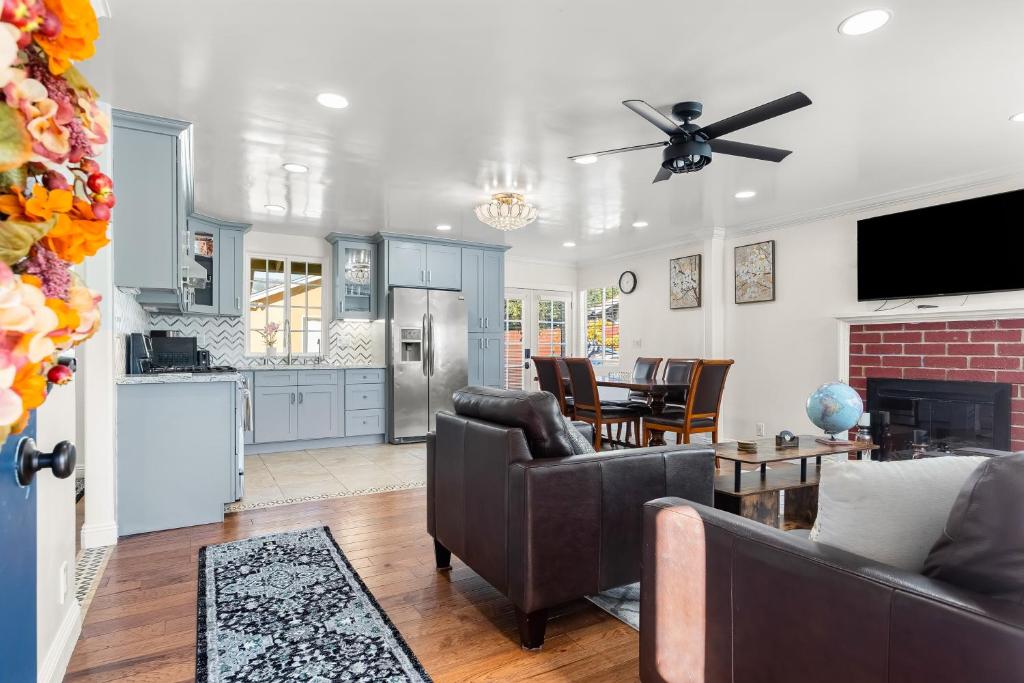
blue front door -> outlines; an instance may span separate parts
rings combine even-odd
[[[34,411],[27,427],[22,433],[8,437],[0,451],[0,575],[4,583],[4,596],[0,601],[0,664],[3,680],[32,682],[36,680],[36,497],[34,480],[28,487],[19,486],[15,472],[15,459],[19,442],[25,437],[36,437],[36,417]]]

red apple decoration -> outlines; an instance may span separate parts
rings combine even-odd
[[[73,377],[72,371],[66,365],[56,365],[51,367],[47,373],[47,380],[51,383],[57,385],[64,385],[70,383]]]
[[[112,180],[105,174],[98,172],[94,172],[89,175],[87,179],[87,184],[90,190],[96,193],[101,193],[112,190],[113,186]]]
[[[49,190],[70,190],[70,184],[64,175],[58,171],[52,170],[47,170],[43,175],[43,185]]]
[[[100,168],[98,164],[94,159],[85,158],[80,161],[79,166],[81,171],[88,175],[96,174],[100,172]]]

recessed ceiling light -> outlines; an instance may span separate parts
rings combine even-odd
[[[343,109],[349,106],[348,100],[344,96],[334,93],[321,93],[317,95],[317,102],[323,106],[334,109]]]
[[[644,228],[648,226],[649,224],[647,221],[639,220],[632,223],[632,227],[635,228]]]
[[[598,161],[598,157],[595,155],[583,155],[585,156],[580,156],[573,159],[575,163],[583,165],[587,165],[595,163]]]
[[[838,28],[839,32],[844,35],[853,36],[863,35],[874,31],[885,25],[891,19],[892,13],[885,9],[872,9],[857,13],[847,18],[841,22]]]
[[[1010,121],[1015,122],[1024,123],[1024,112],[1020,112],[1015,114],[1010,117]]]
[[[436,229],[440,231],[450,231],[452,228],[452,226],[447,224],[440,224],[436,226]]]
[[[744,191],[739,191],[734,194],[734,197],[738,199],[747,199],[756,196],[756,191],[750,190],[742,190]]]
[[[272,204],[268,204],[263,207],[269,212],[272,213],[277,213],[282,214],[286,211],[285,207],[281,205]]]
[[[283,164],[282,167],[285,170],[292,173],[306,173],[309,171],[309,167],[302,164],[289,162]]]
[[[565,241],[567,242],[563,242],[563,247],[571,248],[576,246],[576,243],[572,241]]]

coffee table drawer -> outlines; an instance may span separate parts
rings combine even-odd
[[[346,411],[345,416],[346,427],[345,432],[346,436],[352,436],[381,434],[385,432],[384,417],[384,411],[381,409],[371,409],[369,410],[356,410]]]

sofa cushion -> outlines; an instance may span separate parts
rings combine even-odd
[[[940,534],[959,491],[968,477],[987,458],[948,456],[915,460],[885,462],[851,461],[823,464],[820,479],[817,517],[810,535],[811,540],[913,572],[920,572],[926,557]]]
[[[925,560],[923,574],[980,593],[1024,604],[1024,452],[988,459],[975,470],[962,487],[950,513],[943,532]]]
[[[534,458],[573,456],[574,452],[567,427],[555,397],[551,393],[515,391],[476,386],[469,386],[454,392],[453,405],[457,414],[487,421],[510,427],[522,429]]]
[[[568,428],[568,434],[573,450],[573,454],[583,454],[596,452],[591,442],[577,427],[568,417],[562,416]]]

